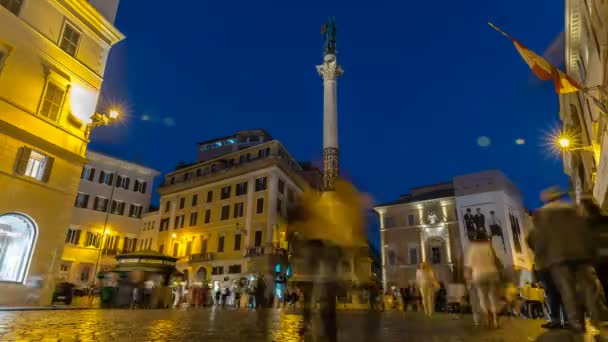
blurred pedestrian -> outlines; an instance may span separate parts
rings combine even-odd
[[[480,309],[486,324],[489,328],[494,328],[498,327],[498,302],[497,291],[500,284],[500,276],[501,266],[498,259],[495,254],[491,243],[484,229],[477,232],[476,240],[472,241],[468,249],[465,259],[465,266],[468,270],[465,274],[470,280],[473,290],[477,295]]]
[[[578,309],[583,306],[590,315],[592,324],[596,325],[599,319],[597,303],[591,303],[590,299],[594,297],[595,285],[591,283],[589,275],[593,270],[592,264],[595,254],[588,223],[576,210],[573,205],[562,200],[565,194],[558,187],[553,187],[541,192],[541,199],[545,204],[534,213],[533,220],[535,230],[532,241],[532,245],[536,258],[542,262],[542,266],[548,268],[562,298],[569,322],[570,329],[576,332],[585,332],[584,311]],[[579,286],[582,296],[577,296],[577,285]]]
[[[436,279],[436,277],[431,267],[424,261],[420,263],[419,268],[416,273],[416,282],[419,288],[422,299],[422,304],[424,312],[427,317],[431,317],[434,311],[434,301],[435,293],[439,288],[439,284]]]

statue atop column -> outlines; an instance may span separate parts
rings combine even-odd
[[[336,26],[334,18],[329,17],[328,22],[322,25],[321,32],[324,36],[325,40],[324,49],[324,55],[336,55]]]

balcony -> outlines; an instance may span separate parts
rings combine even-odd
[[[250,247],[245,250],[244,256],[247,257],[252,257],[264,255],[265,248],[261,246],[257,246],[259,247]]]
[[[196,254],[191,254],[189,257],[188,262],[204,262],[208,261],[213,260],[213,253],[200,253]]]

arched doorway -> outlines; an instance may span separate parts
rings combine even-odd
[[[24,283],[31,260],[38,233],[38,228],[34,221],[28,216],[18,213],[9,213],[0,215],[0,282],[13,282]]]

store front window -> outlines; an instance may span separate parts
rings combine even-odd
[[[30,263],[37,236],[37,227],[33,220],[23,214],[13,213],[0,215],[0,282],[15,282],[24,283]]]

